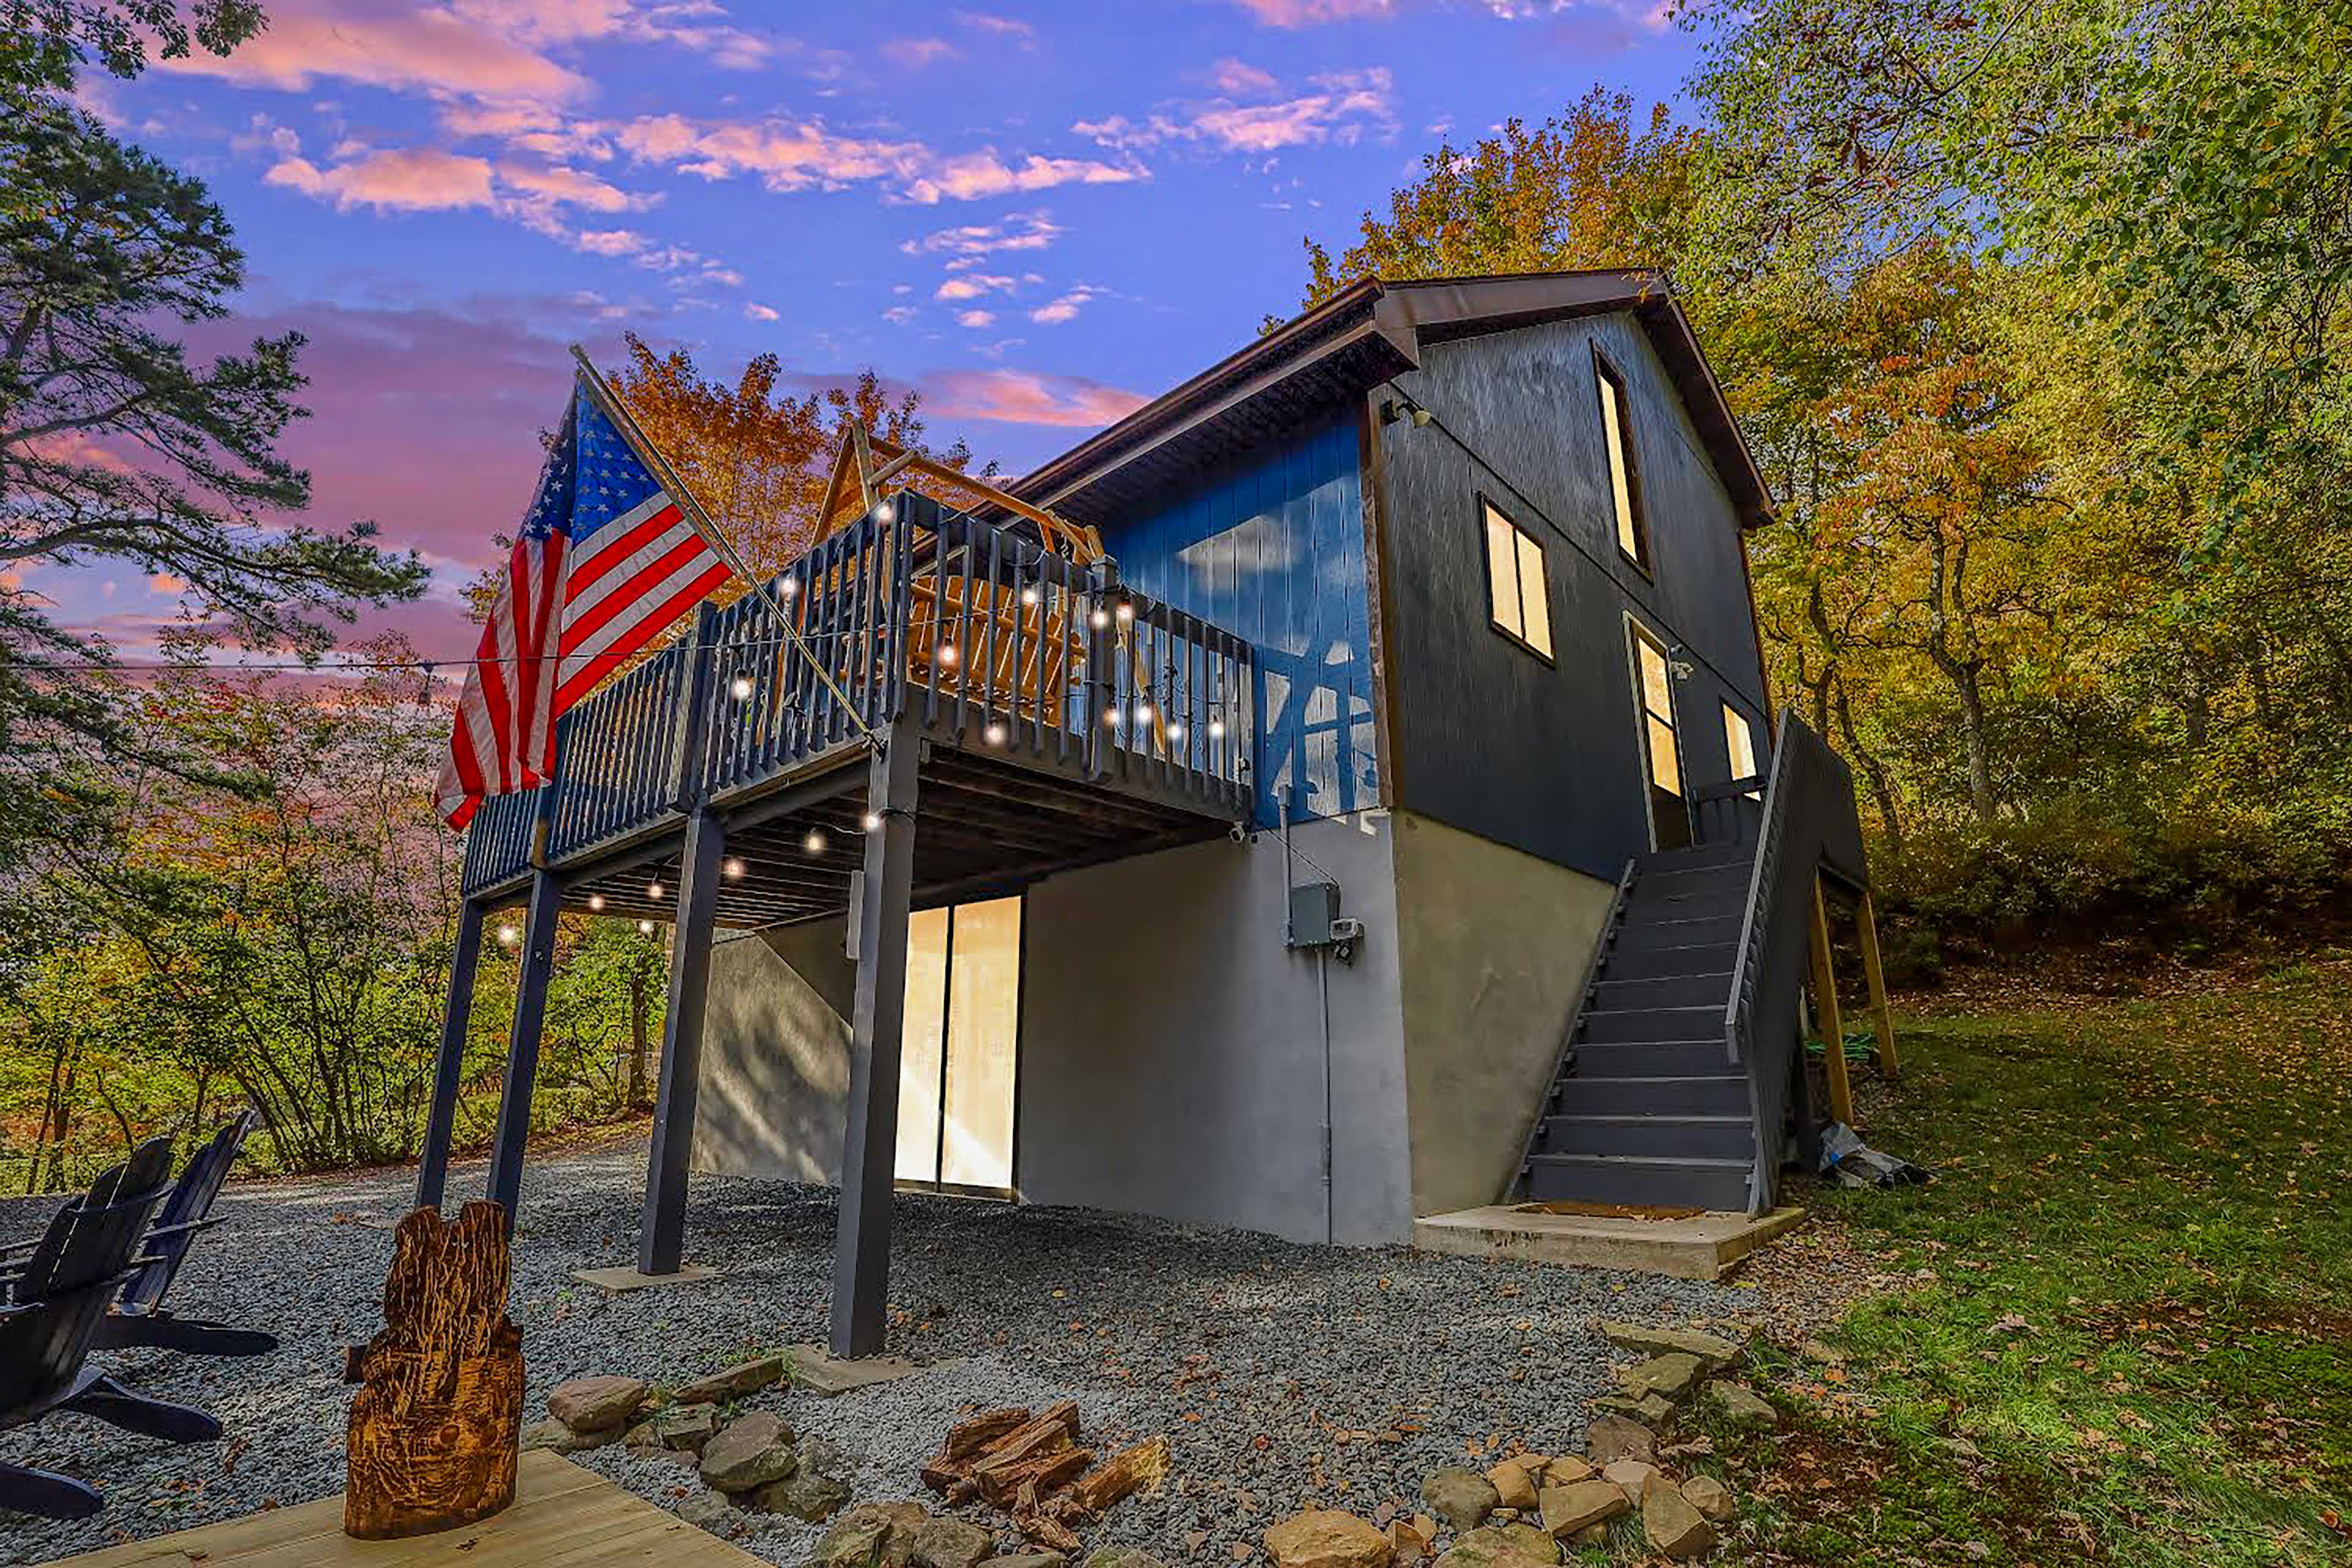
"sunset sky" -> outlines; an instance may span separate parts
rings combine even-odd
[[[829,385],[870,364],[893,386],[919,388],[935,442],[960,437],[1018,473],[1249,340],[1263,315],[1297,310],[1307,235],[1338,246],[1445,134],[1467,141],[1507,117],[1557,113],[1597,82],[1670,100],[1697,47],[1646,0],[1111,0],[950,6],[646,0],[271,0],[269,31],[229,58],[172,62],[133,83],[97,82],[84,99],[127,137],[206,180],[236,225],[251,266],[240,319],[196,334],[210,346],[293,325],[309,334],[310,406],[287,451],[313,472],[316,524],[370,518],[436,564],[435,597],[370,623],[403,626],[426,656],[460,657],[473,643],[454,594],[525,507],[540,456],[533,434],[562,412],[572,339],[609,361],[624,330],[691,347],[705,370],[731,375],[752,353],[775,352],[798,385]],[[103,565],[31,575],[67,622],[105,632],[134,658],[176,609],[170,588]]]

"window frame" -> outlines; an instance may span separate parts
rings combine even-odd
[[[1735,782],[1744,777],[1762,778],[1761,766],[1756,745],[1756,723],[1744,710],[1727,700],[1719,699],[1727,751],[1727,782]],[[1736,749],[1744,749],[1748,753],[1748,768],[1744,773],[1740,769]],[[1744,743],[1742,748],[1734,748],[1731,739],[1735,721]],[[1745,792],[1744,798],[1761,800],[1761,783],[1757,789]]]
[[[1549,666],[1557,667],[1556,646],[1549,590],[1549,552],[1545,541],[1533,531],[1523,526],[1488,493],[1480,489],[1475,495],[1487,624],[1495,634]],[[1491,521],[1498,521],[1512,536],[1515,549],[1511,567],[1514,595],[1524,628],[1528,602],[1521,565],[1524,557],[1518,547],[1521,541],[1534,547],[1542,579],[1539,604],[1542,609],[1544,643],[1539,644],[1496,618],[1495,612],[1497,583]]]
[[[1641,469],[1633,437],[1632,402],[1626,378],[1615,362],[1597,343],[1592,346],[1597,412],[1600,417],[1611,510],[1612,537],[1621,558],[1647,578],[1655,578],[1654,540],[1648,521]],[[1616,469],[1622,467],[1627,514],[1621,520],[1616,510]],[[1627,550],[1623,534],[1630,531],[1636,548]],[[1612,412],[1617,439],[1610,440]]]
[[[1665,847],[1658,831],[1658,810],[1654,796],[1659,791],[1674,798],[1686,819],[1691,808],[1691,792],[1673,670],[1672,646],[1639,616],[1629,611],[1624,614],[1625,645],[1636,728],[1636,756],[1645,821],[1654,850]],[[1656,653],[1664,668],[1666,712],[1661,717],[1651,710],[1641,651],[1645,646]],[[1672,769],[1675,784],[1670,787],[1658,782],[1650,727],[1654,721],[1663,722],[1673,742]]]

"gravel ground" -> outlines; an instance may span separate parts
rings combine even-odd
[[[1087,1542],[1142,1544],[1172,1561],[1230,1562],[1226,1550],[1312,1500],[1360,1510],[1412,1503],[1428,1471],[1517,1439],[1541,1452],[1572,1451],[1613,1354],[1594,1328],[1602,1315],[1675,1323],[1729,1319],[1787,1334],[1781,1305],[1803,1318],[1819,1304],[1801,1271],[1775,1268],[1748,1289],[1387,1249],[1332,1248],[1096,1212],[900,1195],[895,1213],[890,1347],[930,1370],[832,1401],[769,1393],[756,1400],[857,1457],[856,1501],[923,1497],[915,1470],[968,1407],[1078,1399],[1088,1443],[1102,1447],[1165,1431],[1175,1453],[1170,1485],[1115,1508]],[[219,1204],[226,1221],[195,1250],[173,1299],[182,1312],[273,1329],[283,1347],[268,1359],[204,1360],[146,1352],[120,1357],[128,1382],[212,1410],[227,1428],[215,1446],[176,1448],[68,1414],[0,1437],[0,1457],[72,1471],[109,1492],[109,1509],[79,1524],[5,1518],[0,1563],[23,1563],[335,1493],[342,1483],[341,1349],[379,1327],[377,1295],[412,1174],[397,1171],[233,1185]],[[532,1415],[555,1382],[598,1372],[676,1381],[786,1343],[824,1339],[835,1206],[831,1191],[774,1181],[698,1176],[690,1207],[689,1258],[726,1271],[709,1282],[610,1297],[569,1280],[572,1268],[632,1261],[645,1154],[635,1143],[537,1162],[528,1168],[512,1311],[523,1332]],[[683,1500],[685,1471],[614,1447],[579,1456],[583,1462],[667,1507]],[[743,1542],[771,1561],[801,1564],[817,1531],[782,1519]],[[34,1231],[55,1204],[0,1203],[0,1237]],[[479,1164],[453,1172],[452,1198],[479,1194]]]

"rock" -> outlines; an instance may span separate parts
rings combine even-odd
[[[1134,1548],[1112,1546],[1097,1549],[1083,1561],[1082,1568],[1165,1568],[1159,1559]]]
[[[1506,1549],[1486,1556],[1466,1556],[1458,1544],[1438,1558],[1433,1568],[1546,1568],[1558,1563],[1557,1548],[1550,1557],[1536,1557]]]
[[[1585,1458],[1591,1465],[1603,1465],[1616,1458],[1632,1458],[1653,1463],[1655,1457],[1655,1436],[1650,1428],[1618,1415],[1604,1415],[1592,1422],[1588,1429]]]
[[[979,1568],[1064,1568],[1066,1558],[1059,1552],[1038,1551],[990,1557],[981,1564]]]
[[[1769,1429],[1778,1425],[1778,1413],[1770,1404],[1742,1384],[1721,1380],[1708,1382],[1703,1393],[1703,1401],[1711,1415],[1736,1426]]]
[[[747,1506],[761,1511],[789,1514],[811,1523],[821,1523],[846,1504],[851,1494],[849,1485],[837,1476],[812,1468],[804,1458],[799,1458],[792,1474],[748,1494]],[[811,1439],[803,1438],[803,1448]]]
[[[1475,1529],[1501,1501],[1496,1489],[1485,1476],[1463,1467],[1446,1467],[1431,1475],[1423,1485],[1421,1496],[1436,1514],[1446,1521],[1458,1533]]]
[[[1596,1473],[1593,1466],[1577,1456],[1562,1456],[1549,1460],[1545,1471],[1545,1485],[1563,1486],[1591,1478]]]
[[[1597,1548],[1606,1546],[1611,1533],[1607,1523],[1596,1523],[1575,1532],[1570,1539],[1571,1543],[1580,1548]]]
[[[844,1515],[829,1528],[811,1555],[812,1568],[907,1568],[918,1533],[928,1517],[921,1504],[911,1502],[861,1505]]]
[[[1544,1530],[1555,1538],[1571,1534],[1591,1524],[1605,1522],[1629,1511],[1632,1505],[1619,1488],[1604,1479],[1594,1479],[1559,1488],[1547,1488],[1540,1496]]]
[[[1670,1558],[1687,1559],[1704,1556],[1714,1549],[1717,1542],[1711,1524],[1663,1474],[1654,1472],[1642,1501],[1643,1530],[1652,1546]]]
[[[1602,1479],[1622,1491],[1631,1504],[1641,1504],[1648,1481],[1661,1473],[1654,1465],[1638,1459],[1620,1458],[1604,1467],[1601,1472]]]
[[[676,1511],[679,1519],[706,1531],[725,1538],[736,1534],[742,1524],[742,1516],[721,1494],[705,1489],[698,1491],[681,1502]]]
[[[625,1439],[632,1448],[687,1450],[698,1455],[718,1429],[717,1406],[707,1403],[674,1405],[656,1413],[628,1429]]]
[[[1737,1498],[1728,1486],[1714,1476],[1695,1475],[1682,1484],[1681,1490],[1685,1500],[1691,1503],[1705,1517],[1714,1522],[1724,1522],[1735,1518],[1738,1510]]]
[[[909,1560],[914,1568],[972,1568],[994,1553],[995,1541],[991,1531],[960,1519],[938,1518],[926,1521],[914,1535]]]
[[[722,1403],[738,1399],[776,1383],[786,1372],[787,1357],[782,1352],[738,1363],[679,1386],[673,1396],[679,1404]]]
[[[1266,1551],[1277,1568],[1388,1568],[1394,1550],[1388,1537],[1370,1522],[1347,1512],[1329,1509],[1303,1511],[1267,1529],[1262,1537]]]
[[[1387,1535],[1396,1560],[1402,1562],[1415,1562],[1427,1555],[1432,1542],[1418,1532],[1409,1520],[1392,1519],[1387,1526]]]
[[[559,1419],[549,1417],[531,1424],[521,1431],[519,1446],[523,1452],[543,1449],[563,1454],[590,1450],[605,1446],[620,1438],[623,1433],[617,1428],[593,1433],[579,1433]]]
[[[1433,1543],[1439,1532],[1439,1521],[1433,1515],[1426,1513],[1415,1513],[1411,1517],[1414,1530],[1426,1540]]]
[[[731,1492],[750,1491],[790,1477],[797,1466],[792,1431],[773,1413],[760,1411],[739,1417],[709,1439],[701,1451],[699,1469],[705,1483],[719,1490]]]
[[[1522,1460],[1514,1458],[1502,1461],[1486,1471],[1486,1478],[1496,1489],[1501,1505],[1512,1509],[1528,1510],[1537,1507],[1537,1489],[1533,1474]]]
[[[1737,1362],[1746,1352],[1741,1342],[1694,1329],[1650,1327],[1625,1322],[1605,1321],[1600,1324],[1601,1334],[1613,1345],[1631,1352],[1653,1355],[1683,1353],[1696,1357],[1711,1372]]]
[[[569,1380],[555,1386],[549,1394],[547,1403],[549,1415],[579,1433],[601,1433],[625,1425],[651,1390],[646,1380],[615,1376],[593,1376]]]
[[[1675,1414],[1675,1402],[1653,1390],[1637,1395],[1621,1394],[1599,1397],[1592,1402],[1596,1407],[1605,1412],[1622,1415],[1654,1430],[1666,1430],[1672,1426]]]
[[[1511,1568],[1515,1562],[1530,1559],[1542,1563],[1557,1563],[1559,1557],[1558,1546],[1549,1534],[1528,1524],[1484,1527],[1458,1537],[1447,1556],[1474,1568]]]
[[[1703,1373],[1706,1364],[1698,1356],[1678,1352],[1657,1355],[1637,1364],[1615,1369],[1616,1377],[1626,1396],[1637,1398],[1654,1393],[1671,1400],[1679,1399],[1691,1391]]]

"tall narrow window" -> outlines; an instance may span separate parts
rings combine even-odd
[[[1491,504],[1482,500],[1492,625],[1547,660],[1552,657],[1553,646],[1549,619],[1548,583],[1543,545]]]
[[[1664,647],[1638,623],[1631,623],[1631,640],[1649,812],[1654,845],[1661,849],[1683,847],[1691,842],[1689,814],[1685,800],[1674,710],[1671,670]]]
[[[1757,757],[1751,723],[1746,715],[1727,702],[1722,707],[1723,724],[1729,766],[1729,777],[1734,781],[1758,776]]]
[[[1643,505],[1639,471],[1633,447],[1631,413],[1623,379],[1612,364],[1595,350],[1594,364],[1617,538],[1621,552],[1645,574],[1652,569],[1650,541]]]
[[[1019,1007],[1022,901],[1015,897],[915,912],[909,920],[895,1174],[901,1181],[996,1191],[1012,1188]]]

